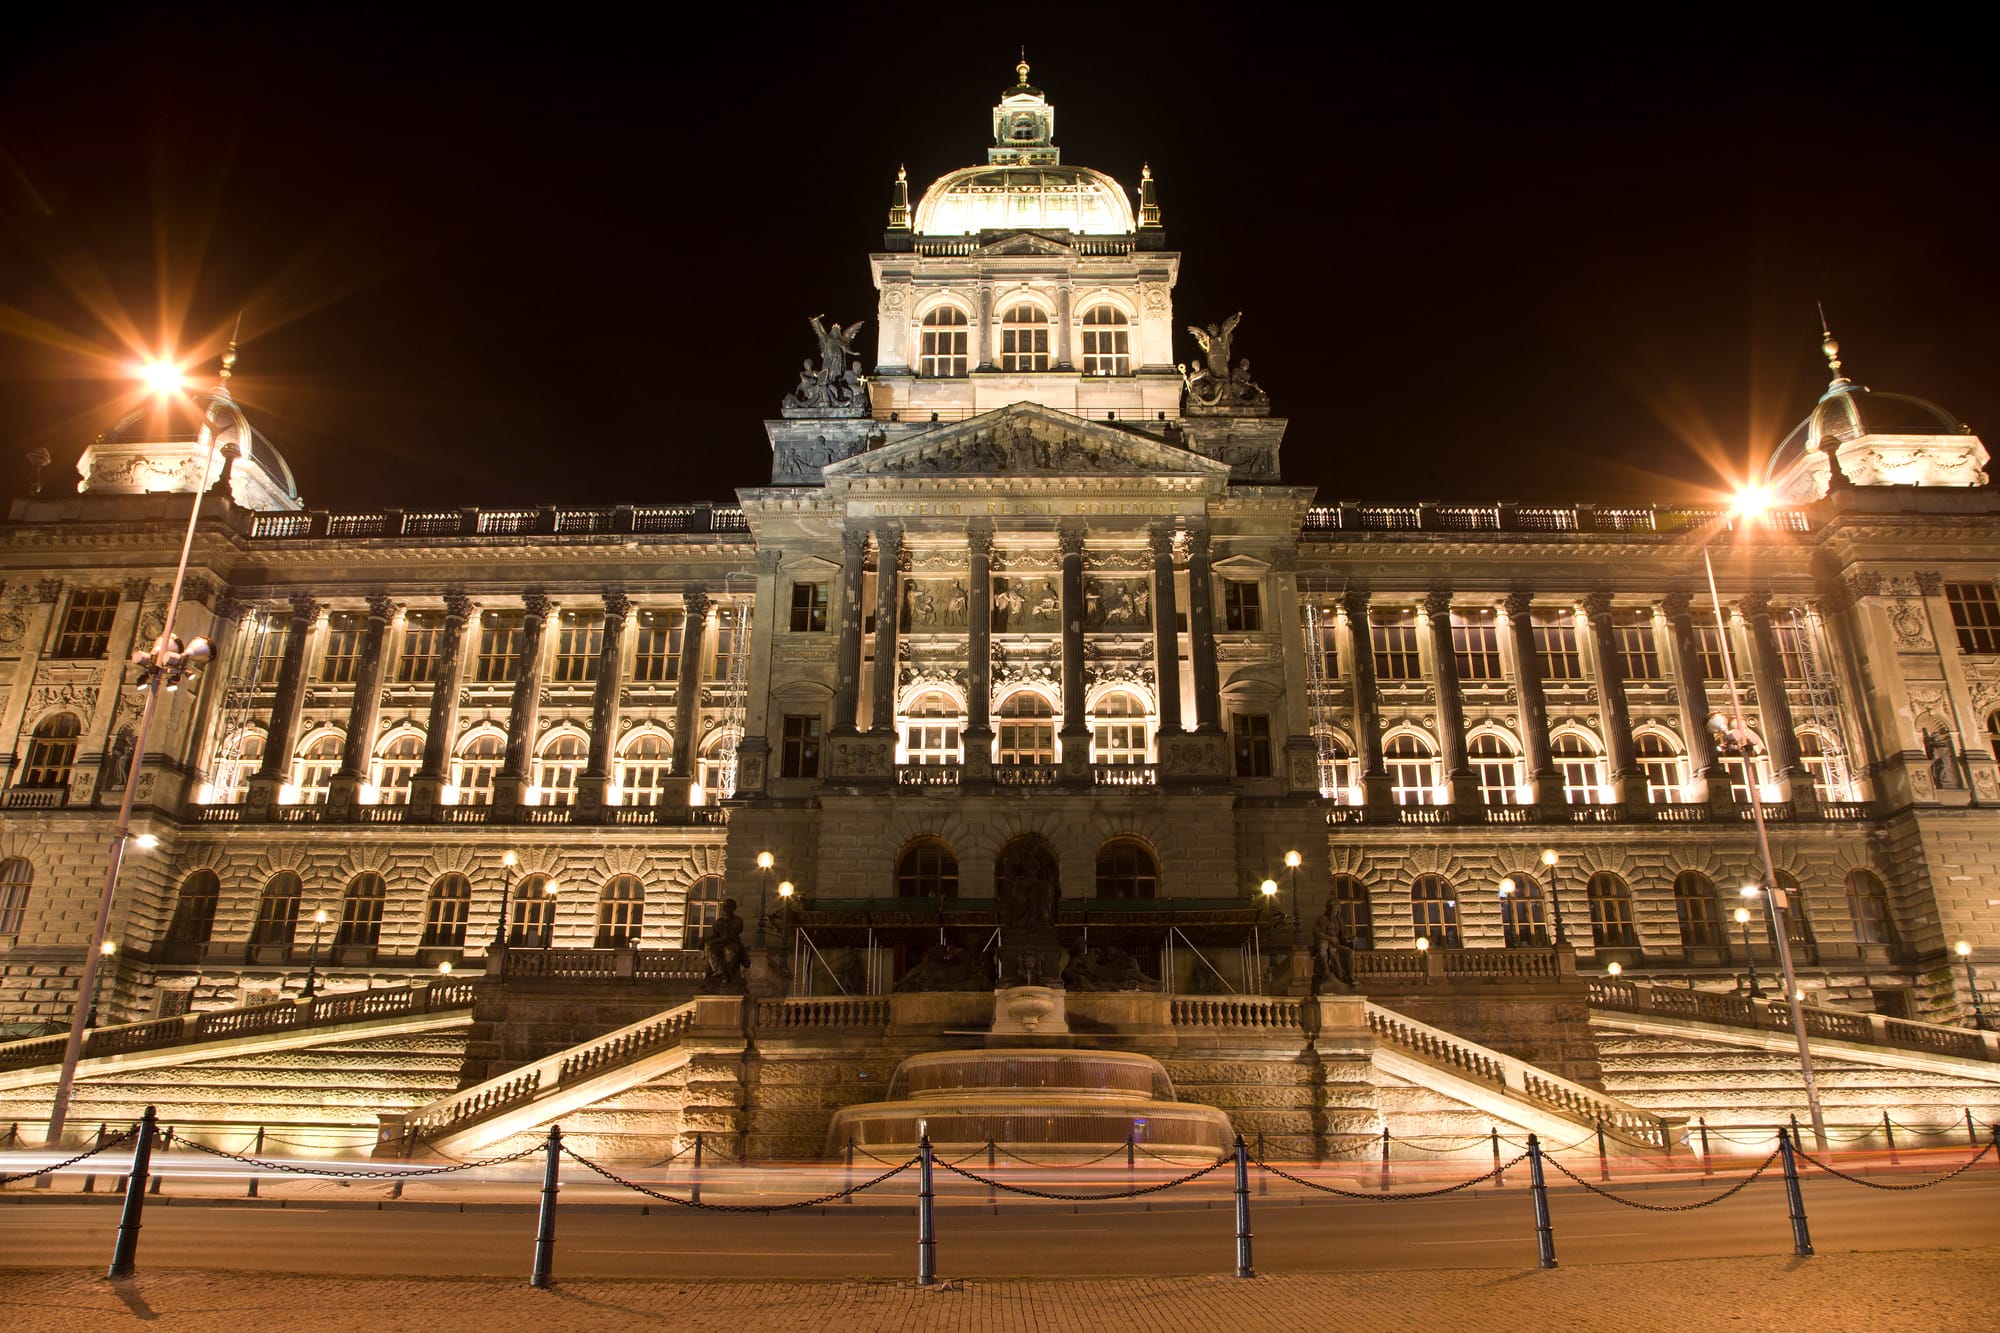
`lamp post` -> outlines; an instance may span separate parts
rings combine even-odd
[[[1547,872],[1549,896],[1554,922],[1554,944],[1559,947],[1567,943],[1560,901],[1557,870],[1559,859],[1558,853],[1552,849],[1545,849],[1542,853],[1540,859]]]
[[[494,951],[504,952],[507,946],[507,935],[508,914],[512,880],[518,863],[518,854],[510,848],[502,854],[501,863],[503,867],[503,892],[493,947]]]
[[[1290,885],[1290,894],[1292,921],[1292,946],[1295,952],[1301,947],[1301,915],[1297,884],[1297,874],[1302,861],[1302,854],[1296,850],[1287,850],[1284,856],[1284,863],[1288,870]]]
[[[760,872],[755,945],[760,951],[766,947],[765,930],[765,917],[767,888],[770,882],[775,859],[772,853],[767,850],[758,852],[756,863]]]
[[[1962,959],[1966,974],[1968,987],[1971,991],[1973,1007],[1973,1025],[1975,1029],[1984,1030],[1988,1027],[1977,985],[1976,973],[1971,960],[1972,947],[1967,940],[1959,940],[1954,947],[1954,951]]]
[[[303,990],[303,997],[309,1000],[315,997],[317,981],[316,973],[321,941],[321,933],[328,919],[328,914],[324,907],[316,910],[313,916],[314,930],[310,956],[308,973]]]
[[[208,395],[199,438],[204,447],[203,463],[197,475],[179,558],[163,615],[161,632],[151,645],[134,653],[131,664],[138,668],[143,701],[132,744],[132,770],[124,787],[109,845],[106,874],[86,953],[59,1076],[50,1107],[46,1144],[57,1145],[63,1132],[89,1017],[88,1001],[93,1001],[126,845],[133,837],[130,825],[139,786],[138,768],[143,765],[162,685],[169,691],[198,672],[213,655],[213,642],[201,636],[186,644],[174,632],[201,510],[218,449],[214,421],[225,412],[235,414],[235,426],[247,442],[249,428],[229,397],[227,384],[237,357],[234,337],[222,359],[219,386]],[[139,372],[154,393],[164,396],[183,391],[184,377],[179,367],[156,362]]]
[[[1733,912],[1734,918],[1741,928],[1748,974],[1748,995],[1753,998],[1760,998],[1762,993],[1754,965],[1754,956],[1749,926],[1752,915],[1747,908],[1739,907]]]
[[[795,886],[789,879],[778,883],[777,889],[781,902],[780,953],[789,956],[790,947],[789,932],[789,906],[795,891]]]
[[[1514,947],[1517,942],[1517,929],[1514,910],[1514,896],[1518,887],[1515,880],[1510,876],[1500,880],[1497,889],[1501,904],[1503,931],[1503,941],[1506,947]]]
[[[1274,879],[1266,878],[1260,883],[1259,890],[1263,898],[1267,929],[1273,932],[1275,927],[1275,899],[1278,892],[1278,886]]]
[[[552,941],[558,885],[554,878],[544,882],[543,891],[544,897],[548,900],[546,911],[543,915],[544,923],[542,933],[542,948],[546,951],[552,948]]]
[[[1725,618],[1709,549],[1705,544],[1702,552],[1733,721],[1716,712],[1707,721],[1719,751],[1742,759],[1761,861],[1760,885],[1766,893],[1787,997],[1800,994],[1788,940],[1788,904],[1783,890],[1776,884],[1760,784],[1751,761],[1758,751],[1744,717]],[[1790,1016],[1802,1074],[1803,1085],[1818,1150],[1826,1153],[1829,1144],[1809,1047],[1802,1004],[1794,999],[1790,1005]],[[1759,492],[1741,492],[1731,514],[1755,517],[1768,502]]]
[[[105,967],[109,967],[117,947],[115,940],[107,938],[99,943],[98,952]],[[98,1025],[99,990],[101,985],[94,985],[92,992],[87,1026],[94,1028]],[[102,980],[101,969],[98,982]]]

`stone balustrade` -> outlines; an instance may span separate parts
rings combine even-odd
[[[1605,979],[1589,982],[1589,1001],[1593,1008],[1682,1020],[1789,1033],[1791,1029],[1791,1007],[1784,1000]],[[1895,1018],[1883,1015],[1806,1004],[1803,1008],[1807,1036],[1882,1046],[2000,1064],[2000,1033]]]

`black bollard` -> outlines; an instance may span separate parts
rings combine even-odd
[[[1702,1169],[1704,1175],[1712,1175],[1713,1171],[1708,1130],[1704,1117],[1698,1120],[1702,1159]]]
[[[1259,1130],[1257,1134],[1257,1160],[1261,1169],[1266,1160],[1265,1147],[1265,1140],[1263,1131]],[[1268,1196],[1268,1173],[1260,1169],[1258,1180],[1258,1196]]]
[[[934,1211],[933,1170],[933,1149],[927,1134],[921,1137],[919,1147],[919,1261],[918,1286],[930,1286],[936,1283],[936,1245]]]
[[[698,1130],[695,1135],[694,1156],[690,1186],[691,1202],[697,1204],[701,1203],[701,1172],[704,1149],[704,1134]]]
[[[854,1170],[855,1142],[851,1134],[846,1143],[846,1156],[844,1189],[848,1191],[843,1198],[843,1203],[850,1206],[853,1204]]]
[[[1386,1125],[1381,1136],[1380,1163],[1380,1191],[1387,1193],[1391,1187],[1390,1150],[1390,1133]]]
[[[413,1127],[405,1131],[402,1146],[401,1159],[407,1161],[412,1157],[418,1130]],[[399,1200],[404,1194],[405,1178],[399,1173],[392,1183],[387,1197],[391,1200]]]
[[[160,1133],[160,1148],[162,1152],[171,1151],[175,1131],[173,1127],[168,1127]],[[165,1176],[164,1172],[153,1175],[148,1192],[156,1196],[161,1194]]]
[[[1250,1223],[1246,1143],[1239,1133],[1234,1142],[1236,1244],[1236,1277],[1246,1279],[1255,1277],[1252,1256],[1252,1235]]]
[[[1600,1169],[1600,1182],[1609,1182],[1611,1178],[1608,1165],[1608,1158],[1605,1132],[1603,1123],[1601,1119],[1596,1122],[1596,1138]]]
[[[997,1143],[990,1137],[987,1149],[987,1163],[988,1179],[992,1180],[997,1169]],[[997,1204],[997,1187],[992,1184],[988,1184],[988,1198],[989,1204]],[[1128,1168],[1130,1164],[1128,1151]]]
[[[156,1130],[156,1108],[150,1105],[145,1109],[137,1131],[131,1170],[127,1179],[124,1203],[112,1260],[106,1275],[112,1279],[128,1278],[133,1274],[154,1134]]]
[[[1491,1147],[1493,1163],[1493,1182],[1496,1188],[1504,1187],[1504,1180],[1501,1156],[1501,1146],[1497,1126],[1490,1127],[1491,1137]]]
[[[1796,1256],[1810,1256],[1814,1254],[1803,1204],[1792,1141],[1786,1130],[1782,1129],[1778,1132]]]
[[[81,1189],[81,1193],[95,1193],[96,1177],[93,1158],[93,1166],[88,1169],[83,1181]],[[107,1125],[101,1122],[95,1136],[94,1145],[96,1149],[102,1149],[107,1135]]]
[[[251,1155],[261,1158],[265,1148],[265,1128],[261,1125],[257,1131],[254,1148]],[[260,1179],[255,1173],[250,1178],[246,1193],[246,1197],[254,1198],[259,1197]]]
[[[1530,1179],[1539,1255],[1539,1266],[1544,1269],[1557,1268],[1557,1262],[1554,1250],[1552,1226],[1547,1199],[1540,1146],[1537,1137],[1531,1133],[1528,1139],[1528,1151],[1530,1167]]]
[[[1883,1114],[1883,1127],[1888,1149],[1890,1165],[1899,1165],[1899,1158],[1893,1132],[1893,1126],[1889,1114],[1886,1110]]]
[[[552,1268],[555,1239],[555,1212],[559,1186],[559,1166],[561,1150],[560,1126],[552,1125],[546,1141],[546,1158],[544,1182],[542,1187],[531,1281],[531,1286],[545,1289],[553,1285]]]
[[[1128,1175],[1135,1170],[1135,1135],[1128,1129],[1128,1137],[1125,1145],[1127,1159]]]
[[[1969,1146],[1976,1150],[1980,1147],[1979,1140],[1975,1126],[1973,1115],[1969,1107],[1966,1107],[1964,1113]]]

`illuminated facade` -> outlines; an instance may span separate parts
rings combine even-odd
[[[776,881],[798,886],[756,986],[888,989],[942,930],[976,950],[991,932],[994,865],[1015,838],[1037,833],[1057,851],[1066,910],[1174,990],[1305,989],[1296,940],[1331,902],[1364,948],[1505,949],[1549,944],[1558,911],[1584,968],[1734,987],[1745,947],[1771,961],[1763,903],[1747,939],[1731,918],[1755,866],[1751,789],[1766,803],[1803,984],[1841,1003],[1957,1022],[1970,1005],[1954,942],[1999,963],[2000,524],[1979,439],[1930,404],[1866,391],[1841,373],[1772,468],[1790,506],[1754,529],[1690,508],[1326,503],[1281,479],[1283,420],[1232,349],[1237,319],[1173,309],[1177,268],[1148,172],[1135,200],[1107,174],[1061,163],[1051,106],[1022,69],[996,108],[988,162],[944,175],[913,204],[899,175],[875,276],[876,364],[859,374],[834,328],[769,430],[773,476],[734,503],[335,514],[305,508],[283,460],[233,412],[227,485],[182,441],[107,436],[84,453],[80,494],[17,501],[0,533],[0,1021],[22,1028],[67,1016],[123,784],[162,846],[126,861],[102,1003],[121,1020],[299,992],[308,970],[338,988],[481,964],[496,943],[577,951],[692,948],[726,895],[777,913]],[[137,705],[120,665],[157,635],[190,490],[208,488],[179,631],[218,639],[218,666],[164,705],[149,754],[129,753]],[[1729,712],[1733,670],[1758,755],[1719,754],[1705,720]],[[1726,622],[1718,629],[1706,592],[1703,544],[1714,551]]]

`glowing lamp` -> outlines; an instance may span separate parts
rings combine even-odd
[[[1274,897],[1278,891],[1278,887],[1275,881],[1267,878],[1259,886],[1261,892],[1266,898]]]
[[[133,365],[130,372],[153,394],[164,397],[179,391],[186,385],[186,375],[181,367],[165,360],[151,360]]]
[[[1517,885],[1515,880],[1510,876],[1499,881],[1498,891],[1501,896],[1506,897],[1513,895],[1516,891]]]
[[[1774,498],[1769,488],[1761,485],[1745,485],[1736,490],[1730,506],[1731,518],[1760,518],[1773,506]]]
[[[510,849],[504,852],[501,858],[502,865],[511,868],[518,865],[518,855],[515,851]]]
[[[1284,864],[1291,869],[1297,869],[1302,863],[1302,854],[1296,850],[1288,850],[1284,857]]]
[[[762,870],[770,870],[774,864],[774,855],[768,851],[760,851],[756,858],[756,866]]]
[[[1621,975],[1623,970],[1621,963],[1614,961],[1608,964],[1607,969],[1608,975],[1615,979]]]
[[[1431,946],[1431,942],[1428,936],[1424,935],[1419,935],[1415,942],[1415,947],[1421,952],[1427,952]]]
[[[1555,866],[1558,862],[1559,857],[1556,851],[1550,849],[1542,851],[1541,858],[1541,862],[1544,866],[1551,867]]]
[[[134,839],[135,845],[141,849],[150,851],[159,847],[161,840],[157,835],[150,833],[138,834]]]
[[[1968,957],[1972,951],[1972,947],[1967,940],[1959,940],[1954,946],[1954,952],[1961,958]]]
[[[1734,910],[1733,915],[1736,922],[1740,925],[1746,925],[1751,918],[1751,913],[1746,909],[1740,907]]]
[[[789,880],[778,883],[777,891],[781,898],[789,899],[795,893],[795,885]]]
[[[105,939],[100,943],[99,950],[101,955],[107,958],[111,957],[115,953],[117,946],[116,941],[109,939]]]

